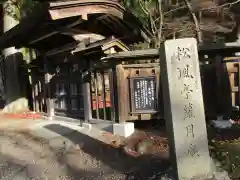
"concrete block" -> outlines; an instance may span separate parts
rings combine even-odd
[[[52,116],[47,116],[47,120],[53,120],[54,117]]]
[[[82,123],[82,127],[87,129],[91,129],[92,127],[93,126],[89,123]]]
[[[134,123],[130,122],[128,122],[119,124],[117,123],[113,124],[113,134],[115,135],[124,136],[122,137],[127,137],[133,134],[134,132]]]

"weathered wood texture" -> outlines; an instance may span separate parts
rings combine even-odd
[[[116,71],[117,75],[117,82],[118,100],[119,120],[120,122],[136,120],[145,120],[156,119],[162,117],[163,117],[162,110],[163,109],[160,88],[160,71],[159,64],[155,63],[151,63],[153,64],[131,64],[117,65]],[[155,106],[154,111],[150,112],[144,110],[141,112],[137,111],[133,111],[133,106],[134,97],[133,88],[131,84],[131,79],[136,78],[143,78],[144,80],[144,77],[154,77],[156,84],[155,83],[156,89],[156,91],[154,91],[156,99],[156,101],[159,106]]]
[[[5,33],[0,39],[0,47],[5,48],[13,46],[22,47],[28,47],[35,48],[42,51],[49,51],[61,46],[63,46],[69,43],[75,42],[74,35],[95,33],[107,37],[113,36],[121,38],[123,42],[128,43],[138,42],[144,40],[149,41],[148,32],[134,16],[123,8],[119,3],[108,0],[92,0],[76,1],[41,3],[41,7],[34,9],[32,14],[23,19],[20,24]],[[65,32],[71,32],[70,34]]]
[[[239,69],[239,63],[240,57],[218,57],[218,61],[215,61],[216,63],[205,64],[201,66],[201,71],[203,91],[204,101],[205,107],[205,111],[207,118],[216,118],[216,116],[220,115],[227,116],[231,116],[232,108],[240,105],[240,101],[239,96],[240,98],[239,84],[240,86],[239,79],[240,72]]]

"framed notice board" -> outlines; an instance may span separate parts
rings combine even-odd
[[[134,77],[130,78],[130,82],[131,100],[131,113],[155,113],[156,111],[156,104],[157,100],[156,95],[156,78],[153,76],[148,76],[146,77]]]

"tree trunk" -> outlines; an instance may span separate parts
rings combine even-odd
[[[21,53],[14,48],[16,47],[11,47],[3,50],[3,54],[5,58],[4,63],[6,83],[5,84],[5,96],[6,104],[3,110],[3,112],[13,112],[20,111],[24,109],[26,109],[27,105],[26,99],[22,96],[20,85],[20,75],[19,73],[20,63],[23,59]],[[12,16],[12,14],[9,14],[8,8],[12,8],[12,9],[16,8],[12,5],[8,1],[3,4],[3,31],[5,32],[17,25],[18,23]],[[8,2],[8,7],[7,5]]]

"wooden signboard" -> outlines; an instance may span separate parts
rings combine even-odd
[[[145,112],[152,113],[156,112],[156,86],[155,77],[153,76],[149,76],[147,77],[133,77],[130,79],[131,97],[131,109],[132,113],[143,113]]]

